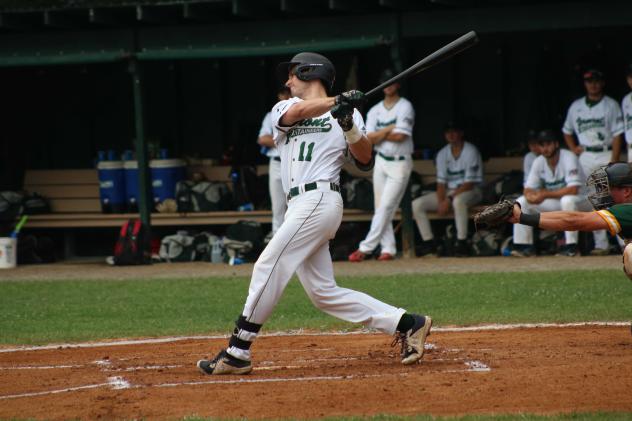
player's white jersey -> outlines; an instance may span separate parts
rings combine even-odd
[[[276,147],[281,157],[281,172],[283,188],[287,193],[290,188],[303,184],[318,181],[338,183],[341,169],[347,158],[347,145],[343,132],[336,119],[332,117],[329,111],[321,116],[302,120],[289,127],[284,127],[279,124],[280,119],[292,105],[303,100],[295,97],[278,103],[272,109],[272,121],[278,130],[275,139]],[[353,119],[360,132],[366,134],[364,122],[360,113],[355,109]]]
[[[457,159],[453,156],[450,145],[444,146],[438,153],[436,158],[437,182],[445,184],[448,189],[454,189],[466,182],[472,182],[479,185],[483,181],[482,160],[479,151],[474,145],[468,142],[464,142],[463,148]]]
[[[402,133],[408,137],[401,142],[383,141],[375,146],[375,150],[387,156],[406,155],[411,155],[413,151],[413,145],[412,134],[415,118],[415,114],[413,106],[407,99],[400,97],[398,101],[390,108],[386,108],[383,101],[381,101],[370,109],[367,115],[367,120],[366,124],[367,132],[373,132],[395,123],[392,133]]]
[[[597,147],[601,146],[610,147],[614,136],[623,133],[623,122],[621,110],[618,103],[608,96],[604,96],[597,104],[589,105],[585,96],[573,102],[569,108],[565,122],[562,129],[564,133],[570,135],[574,133],[576,134],[580,144],[585,147]]]
[[[544,189],[552,191],[571,186],[580,186],[578,194],[583,194],[585,190],[584,187],[586,179],[577,156],[568,150],[564,149],[560,149],[560,155],[559,160],[554,170],[550,168],[545,157],[541,155],[535,159],[524,188],[537,189]]]
[[[632,92],[626,95],[623,99],[621,105],[624,122],[625,139],[628,145],[632,145]],[[627,153],[630,154],[630,152]]]
[[[523,185],[526,184],[533,163],[538,156],[534,153],[530,151],[524,156],[523,161],[523,175],[524,173]]]
[[[276,129],[272,122],[272,114],[273,113],[269,112],[264,116],[259,133],[259,137],[266,135],[271,135],[274,139]],[[276,148],[272,147],[273,148],[267,148],[266,155],[271,158],[280,156]]]

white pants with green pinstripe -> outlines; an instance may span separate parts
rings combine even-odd
[[[406,311],[382,302],[366,294],[337,286],[334,276],[333,264],[329,250],[329,240],[334,237],[342,219],[343,203],[339,193],[324,188],[303,193],[289,201],[284,221],[255,264],[243,313],[247,321],[263,325],[272,313],[291,277],[296,273],[309,298],[316,307],[328,314],[349,322],[360,323],[388,334],[393,334],[401,317]],[[250,351],[232,347],[228,351],[235,357],[246,360],[250,360]]]

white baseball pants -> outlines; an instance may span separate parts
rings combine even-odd
[[[557,199],[548,198],[539,204],[530,204],[523,195],[516,200],[520,203],[523,212],[528,214],[534,211],[542,212],[557,211],[592,211],[592,206],[586,197],[582,195],[567,195]],[[530,245],[533,244],[533,227],[520,224],[514,224],[513,229],[513,240],[514,244]],[[578,244],[578,231],[565,231],[565,238],[566,244]]]
[[[587,177],[595,170],[600,167],[608,164],[611,158],[611,151],[593,152],[584,151],[579,157],[580,164],[584,172]],[[601,249],[605,249],[609,248],[606,230],[599,230],[593,232],[595,248]]]
[[[270,159],[269,170],[269,192],[271,200],[272,214],[272,232],[276,233],[283,221],[284,215],[287,209],[286,200],[286,195],[283,189],[281,177],[281,162],[274,159]]]
[[[319,189],[303,193],[289,201],[284,222],[262,253],[254,266],[248,296],[242,313],[248,322],[262,324],[267,321],[292,276],[296,272],[302,285],[313,304],[326,313],[349,322],[360,323],[388,334],[393,334],[405,310],[382,302],[366,294],[338,286],[335,281],[332,261],[329,249],[329,240],[334,237],[342,219],[343,203],[339,193],[329,190],[329,183],[319,183]],[[237,358],[250,360],[250,352],[243,350]]]
[[[380,244],[382,253],[396,254],[396,243],[392,223],[393,217],[404,195],[413,166],[412,159],[407,157],[405,160],[389,161],[377,154],[373,174],[373,183],[375,212],[371,222],[370,230],[366,237],[359,245],[359,250],[363,253],[370,253]]]
[[[458,241],[467,239],[469,218],[468,207],[472,206],[478,203],[482,200],[482,193],[478,186],[468,191],[463,192],[455,196],[452,202],[457,236]],[[432,192],[417,198],[412,202],[412,211],[418,228],[423,241],[431,241],[434,237],[431,227],[430,221],[427,215],[428,211],[435,212],[438,208],[438,198],[436,192]],[[446,193],[450,194],[452,190]]]

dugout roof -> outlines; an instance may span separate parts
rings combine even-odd
[[[632,2],[622,0],[594,1],[569,0],[552,2],[541,0],[202,0],[156,1],[97,0],[0,0],[0,66],[23,66],[80,63],[113,62],[135,55],[139,60],[189,59],[275,55],[293,53],[298,50],[330,51],[387,45],[400,38],[461,34],[473,29],[480,33],[530,31],[618,26],[627,26],[632,15]]]

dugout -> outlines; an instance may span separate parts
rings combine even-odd
[[[136,149],[146,160],[148,144],[167,148],[172,155],[217,159],[232,145],[236,158],[244,162],[262,162],[255,140],[262,117],[272,103],[275,86],[274,69],[277,62],[305,49],[322,52],[331,57],[338,69],[336,91],[355,86],[367,90],[373,87],[380,71],[386,66],[405,67],[469,30],[476,30],[481,40],[480,45],[404,84],[404,94],[416,105],[415,148],[438,150],[443,144],[440,130],[445,120],[457,117],[466,122],[470,139],[480,147],[485,157],[519,153],[528,128],[560,127],[570,100],[581,95],[580,70],[586,66],[598,66],[607,73],[607,94],[620,100],[626,89],[622,68],[632,57],[629,36],[631,27],[632,3],[622,0],[595,1],[479,0],[180,0],[172,1],[66,0],[0,1],[0,88],[4,96],[2,117],[0,189],[20,189],[25,169],[92,168],[98,149]]]

